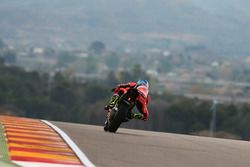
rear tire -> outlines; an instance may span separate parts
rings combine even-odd
[[[114,113],[113,118],[108,127],[108,130],[111,132],[115,133],[121,124],[125,119],[127,115],[127,110],[125,109],[126,108],[121,106],[117,112],[113,113],[113,115]]]
[[[105,121],[104,131],[108,131],[108,120]]]

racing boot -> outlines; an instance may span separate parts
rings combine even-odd
[[[114,94],[111,98],[110,102],[103,108],[108,111],[114,107],[118,101],[120,96],[116,94]]]

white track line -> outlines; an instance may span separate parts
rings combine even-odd
[[[82,163],[87,167],[95,167],[95,166],[86,156],[78,147],[70,138],[66,133],[56,126],[49,122],[45,120],[41,120],[55,130],[67,143],[76,154]]]
[[[15,161],[11,161],[14,163],[21,167],[84,167],[81,165],[72,165],[56,164],[43,163],[35,162],[31,162]],[[16,167],[18,166],[14,166],[12,167]]]

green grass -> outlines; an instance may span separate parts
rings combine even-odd
[[[9,155],[8,153],[8,149],[6,141],[4,134],[3,126],[4,125],[0,124],[0,160],[9,161],[10,161]]]

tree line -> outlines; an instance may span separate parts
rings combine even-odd
[[[18,67],[5,65],[3,59],[0,59],[0,114],[5,114],[50,120],[92,124],[97,125],[103,125],[104,123],[106,114],[103,108],[112,94],[111,89],[118,83],[137,80],[140,77],[150,79],[138,64],[132,71],[114,72],[110,72],[106,79],[102,80],[93,80],[83,83],[81,83],[69,78],[62,73],[57,73],[52,77],[48,74],[35,71],[27,72]],[[175,96],[165,92],[161,94],[150,92],[151,100],[148,106],[150,113],[149,121],[146,122],[133,120],[128,123],[124,124],[125,127],[157,131],[187,134],[200,134],[197,132],[207,131],[209,130],[211,115],[210,109],[211,105],[211,101],[203,101],[196,99],[191,99],[180,96]],[[247,104],[218,104],[217,111],[216,130],[219,132],[224,132],[232,134],[241,139],[250,140],[250,106]]]

